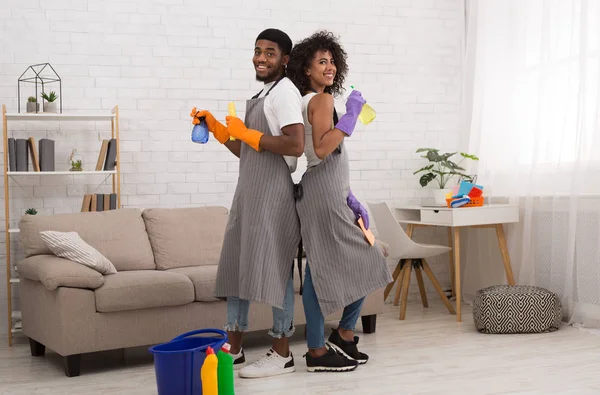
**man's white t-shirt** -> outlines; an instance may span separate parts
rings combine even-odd
[[[265,99],[264,106],[264,111],[272,136],[278,136],[282,135],[281,129],[286,126],[293,124],[304,124],[302,112],[302,98],[300,92],[292,82],[286,76],[273,88]],[[291,174],[295,172],[297,165],[297,157],[291,156],[283,156],[290,169]],[[275,82],[265,84],[259,98],[264,97]]]

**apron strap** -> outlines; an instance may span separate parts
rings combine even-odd
[[[303,290],[302,269],[302,263],[303,247],[302,238],[299,243],[298,250],[297,260],[300,283],[300,289],[299,294],[301,295],[303,294]]]
[[[284,78],[286,77],[284,76],[276,80],[275,82],[267,92],[265,96],[265,97],[269,95],[270,91]],[[263,91],[264,89],[262,90],[254,96],[253,95],[252,99],[257,99]]]

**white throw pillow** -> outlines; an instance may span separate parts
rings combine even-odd
[[[70,260],[79,263],[97,271],[102,274],[116,274],[117,271],[112,262],[105,257],[98,251],[83,240],[77,232],[40,231],[41,237],[48,247],[56,256]]]

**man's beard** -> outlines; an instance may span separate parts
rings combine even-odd
[[[270,73],[264,76],[259,76],[257,73],[255,77],[257,81],[263,82],[267,81],[272,80],[280,74],[281,66],[280,66],[272,68]]]

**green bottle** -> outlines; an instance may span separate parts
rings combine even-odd
[[[218,362],[218,395],[235,395],[234,386],[234,381],[233,358],[230,353],[231,345],[225,342],[221,349],[217,354]]]

